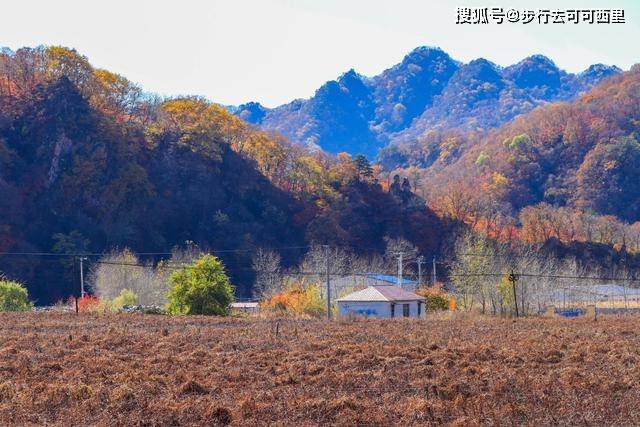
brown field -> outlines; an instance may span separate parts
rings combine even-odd
[[[532,424],[640,424],[640,317],[604,317],[595,322],[587,319],[463,320],[325,322],[280,320],[278,338],[274,333],[274,320],[187,318],[134,315],[103,316],[37,313],[0,315],[0,424],[117,425],[319,425],[323,424],[370,425],[413,424]]]

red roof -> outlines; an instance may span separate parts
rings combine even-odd
[[[378,291],[389,300],[395,301],[418,300],[424,300],[425,298],[412,292],[407,291],[403,290],[400,286],[394,285],[388,286],[374,286]]]

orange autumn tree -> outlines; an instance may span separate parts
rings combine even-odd
[[[315,317],[319,317],[326,313],[325,303],[320,294],[320,287],[316,284],[307,284],[303,280],[299,281],[294,281],[287,285],[283,291],[274,295],[262,303],[263,308],[283,314],[298,315],[305,315]]]

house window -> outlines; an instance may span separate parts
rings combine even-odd
[[[421,315],[422,310],[421,306],[422,308],[422,304],[423,303],[419,302],[417,304],[417,316],[420,317]]]
[[[392,303],[390,306],[391,310],[390,311],[390,316],[392,319],[395,315],[395,304]]]
[[[409,317],[410,309],[410,305],[408,304],[403,304],[403,317]]]

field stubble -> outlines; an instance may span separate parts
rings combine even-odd
[[[528,319],[516,321],[491,319],[366,321],[335,322],[280,320],[277,337],[273,320],[117,315],[102,316],[41,313],[0,315],[0,424],[203,425],[292,424],[301,425],[336,424],[386,425],[393,424],[640,424],[639,316],[600,318],[597,322],[585,319]]]

